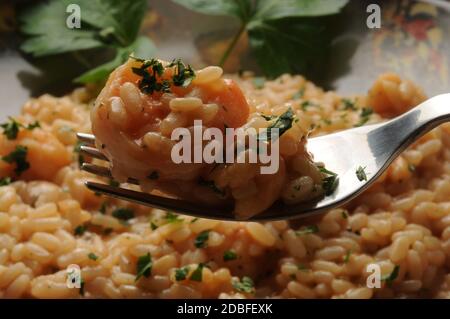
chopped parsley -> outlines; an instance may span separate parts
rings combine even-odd
[[[344,219],[348,219],[348,215],[349,217],[348,212],[348,211],[344,209],[343,209],[341,213],[342,214],[342,218]]]
[[[151,220],[150,225],[151,230],[156,230],[158,227],[158,225],[157,225],[153,222]]]
[[[2,157],[2,160],[10,164],[15,163],[16,165],[15,172],[18,176],[19,175],[23,172],[29,169],[30,165],[26,158],[28,150],[28,148],[24,146],[20,145],[17,145],[14,151],[13,151],[7,155]]]
[[[297,236],[301,236],[309,234],[318,233],[319,231],[319,229],[317,225],[308,225],[302,229],[295,232]]]
[[[77,226],[74,230],[74,234],[80,236],[84,234],[86,232],[87,228],[85,225],[81,225]]]
[[[189,271],[190,270],[186,267],[181,267],[183,268],[179,268],[175,269],[175,277],[176,281],[180,281],[185,280]]]
[[[252,80],[253,84],[256,89],[262,89],[264,87],[265,83],[265,78],[263,77],[254,77]]]
[[[307,272],[311,270],[305,265],[301,263],[302,264],[298,264],[297,266],[298,270],[302,271],[303,272]]]
[[[207,180],[200,178],[198,182],[199,185],[209,188],[215,193],[216,193],[221,196],[225,196],[225,191],[220,189],[214,182],[215,181]]]
[[[203,248],[206,247],[207,241],[209,237],[210,230],[206,230],[201,232],[200,232],[195,239],[194,243],[195,247],[199,248]]]
[[[137,274],[135,280],[136,281],[138,281],[142,276],[147,277],[149,277],[151,273],[152,267],[152,259],[150,253],[146,253],[148,254],[139,257],[137,263],[136,270]]]
[[[149,174],[148,179],[153,180],[155,180],[159,178],[159,173],[157,171],[153,171],[153,172]]]
[[[7,138],[8,140],[12,140],[16,139],[20,129],[22,127],[28,130],[32,130],[35,128],[40,128],[40,122],[36,121],[26,126],[25,126],[18,122],[13,118],[9,116],[9,122],[4,123],[0,125],[1,128],[3,128],[3,133]]]
[[[4,178],[0,178],[0,187],[2,186],[6,186],[10,184],[12,181],[10,177],[2,177]]]
[[[359,166],[356,171],[356,175],[359,181],[367,181],[367,175],[365,171],[366,167]]]
[[[408,170],[412,173],[414,173],[416,170],[416,166],[413,164],[408,164]]]
[[[362,108],[361,110],[360,117],[360,121],[354,126],[358,127],[363,125],[369,121],[370,117],[373,113],[373,110],[370,108]]]
[[[94,261],[96,261],[99,257],[94,253],[92,252],[88,254],[88,258]]]
[[[236,279],[232,280],[232,284],[233,288],[240,292],[251,294],[252,294],[255,292],[254,283],[252,279],[249,277],[245,276],[240,280]]]
[[[120,185],[120,183],[112,179],[109,180],[109,185],[113,187],[119,187]]]
[[[228,250],[224,252],[223,256],[223,260],[226,261],[236,260],[237,258],[237,254],[236,252],[231,250]]]
[[[322,187],[324,191],[326,196],[330,195],[334,192],[338,185],[339,181],[337,174],[324,168],[325,167],[319,167],[320,172],[326,175],[326,176],[322,181]]]
[[[167,212],[165,216],[165,218],[167,221],[167,223],[176,223],[181,222],[185,219],[181,218],[178,214],[175,214],[171,212]]]
[[[134,211],[132,209],[126,208],[117,208],[112,212],[112,216],[120,220],[125,221],[126,221],[135,217],[134,215]]]
[[[399,273],[400,267],[399,265],[395,265],[394,269],[393,270],[390,274],[386,275],[381,278],[381,281],[385,281],[387,285],[387,286],[391,287],[393,282],[397,278]]]
[[[278,129],[278,138],[282,136],[283,132],[284,133],[292,127],[292,125],[294,118],[294,114],[292,108],[289,107],[288,110],[275,119],[274,123],[269,126],[264,133],[258,136],[258,140],[266,141],[270,141],[271,139],[271,130],[274,129]]]
[[[174,67],[175,65],[175,73],[173,76],[172,80],[174,85],[176,86],[187,87],[192,81],[195,77],[195,73],[191,66],[188,63],[187,67],[181,60],[182,59],[175,59],[167,66],[170,67]]]
[[[192,273],[189,278],[190,280],[195,281],[201,282],[202,281],[202,277],[203,269],[205,265],[203,263],[199,263],[197,267]]]
[[[354,110],[352,111],[356,110],[355,103],[349,99],[344,98],[343,100],[342,98],[342,102],[344,105],[344,110]]]
[[[305,88],[304,87],[302,88],[292,96],[292,99],[298,99],[303,98],[305,92]]]
[[[20,128],[22,125],[13,118],[11,117],[9,117],[9,122],[4,123],[0,125],[1,128],[3,128],[3,133],[7,138],[8,140],[12,140],[16,139]]]
[[[307,101],[302,102],[301,105],[300,105],[303,111],[306,111],[308,107],[312,106],[316,106],[317,105],[312,102],[307,100]]]
[[[351,249],[350,251],[349,249],[344,257],[344,260],[343,260],[346,265],[350,260],[350,257],[352,253]]]

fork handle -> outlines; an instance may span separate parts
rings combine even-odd
[[[393,153],[388,156],[397,156],[410,145],[423,135],[439,125],[444,123],[450,121],[450,93],[436,96],[427,100],[401,116],[384,123],[370,133],[368,138],[373,138],[378,141],[383,140],[388,149],[392,150]]]

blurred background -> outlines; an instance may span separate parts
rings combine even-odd
[[[326,18],[323,23],[328,27],[331,44],[321,60],[304,68],[305,76],[328,89],[334,89],[344,94],[364,93],[380,73],[391,71],[411,79],[424,87],[427,94],[432,95],[450,91],[449,67],[450,51],[450,1],[438,0],[401,0],[379,1],[351,0],[340,13]],[[108,61],[115,55],[110,49],[94,49],[35,58],[19,49],[25,37],[21,29],[23,22],[20,18],[23,13],[43,1],[15,1],[1,0],[0,7],[0,120],[11,114],[16,114],[21,105],[30,97],[46,93],[61,95],[67,93],[75,86],[73,78],[91,68]],[[217,64],[239,26],[239,21],[231,17],[213,16],[195,12],[168,0],[150,0],[140,27],[140,33],[150,38],[156,47],[156,56],[168,60],[180,57],[197,68],[208,64]],[[226,72],[238,72],[244,70],[253,70],[258,76],[263,74],[250,51],[247,36],[244,32],[224,65]],[[382,20],[381,29],[369,29],[366,24],[368,4],[377,3],[381,8]]]

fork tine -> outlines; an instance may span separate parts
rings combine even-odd
[[[95,136],[91,134],[83,133],[77,133],[76,135],[79,140],[83,142],[87,143],[91,145],[94,145],[95,143]]]
[[[88,163],[83,163],[81,169],[88,172],[93,174],[111,179],[113,179],[111,172],[108,168]],[[128,183],[132,184],[139,185],[139,181],[136,179],[132,178],[128,178]]]
[[[83,154],[102,160],[109,161],[109,159],[101,152],[97,149],[93,147],[82,145],[80,146],[80,150]]]
[[[112,197],[137,203],[143,205],[161,209],[168,210],[183,214],[186,214],[198,217],[226,220],[233,219],[232,211],[232,207],[214,207],[214,210],[210,207],[196,204],[186,201],[178,199],[169,198],[131,190],[118,187],[114,187],[104,184],[92,182],[86,182],[86,186],[91,190],[97,193],[101,193]]]

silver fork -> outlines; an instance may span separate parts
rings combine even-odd
[[[287,205],[278,201],[267,210],[250,218],[255,221],[289,219],[309,216],[323,212],[342,205],[359,195],[371,185],[386,169],[393,160],[412,143],[424,134],[439,125],[450,120],[450,93],[436,96],[426,101],[402,115],[386,122],[354,128],[328,135],[312,138],[308,141],[307,148],[314,156],[314,161],[323,162],[328,169],[338,174],[339,183],[334,193],[320,200],[293,205]],[[159,208],[197,217],[227,220],[235,220],[231,207],[209,207],[183,200],[163,197],[119,187],[87,181],[86,186],[93,191],[144,205]],[[88,145],[81,146],[81,152],[92,157],[102,160],[108,160],[103,153],[94,147],[95,137],[89,134],[77,133],[78,139]],[[111,174],[109,169],[84,162],[81,169],[100,176],[111,178]],[[361,167],[367,175],[367,180],[359,180],[355,172]],[[128,182],[132,184],[138,184],[137,179],[129,178]]]

